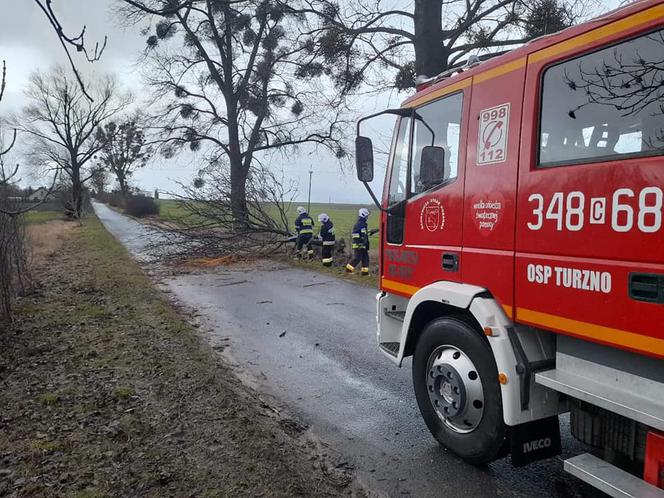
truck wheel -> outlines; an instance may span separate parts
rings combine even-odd
[[[462,321],[451,318],[440,318],[428,324],[419,338],[414,354],[412,371],[415,394],[420,411],[431,433],[444,446],[469,463],[476,464],[487,463],[498,457],[505,440],[506,428],[503,419],[501,395],[496,364],[488,344],[478,333]]]

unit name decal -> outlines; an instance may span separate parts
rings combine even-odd
[[[504,162],[507,156],[508,134],[509,127],[510,105],[508,102],[491,108],[480,111],[480,122],[478,140],[477,165],[494,164]]]
[[[418,263],[419,259],[419,255],[416,251],[397,249],[385,249],[386,272],[389,277],[407,280],[411,279],[414,273],[415,267]]]
[[[605,197],[592,197],[588,199],[583,192],[575,191],[567,193],[556,191],[548,202],[542,194],[536,193],[530,195],[528,199],[532,209],[531,221],[526,224],[530,230],[538,231],[550,222],[554,223],[557,231],[567,230],[573,232],[581,231],[586,225],[606,225],[616,232],[623,233],[637,229],[644,233],[654,233],[660,231],[662,224],[662,211],[664,196],[662,188],[651,186],[636,192],[629,188],[621,188],[614,191],[612,195]]]
[[[527,280],[532,283],[547,285],[553,285],[560,287],[609,294],[612,289],[612,273],[583,269],[533,264],[527,265]]]
[[[491,196],[476,198],[472,199],[472,208],[474,221],[476,226],[483,235],[489,235],[496,227],[501,219],[504,206],[504,201],[501,195],[496,196]]]

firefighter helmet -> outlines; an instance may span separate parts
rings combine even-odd
[[[298,206],[296,209],[297,213],[300,214],[306,213],[306,209],[302,206]]]
[[[329,221],[329,217],[326,213],[322,213],[318,215],[318,220],[320,223],[324,223],[328,221]]]
[[[358,212],[360,217],[363,218],[368,218],[370,214],[370,212],[369,210],[365,208],[361,208]]]

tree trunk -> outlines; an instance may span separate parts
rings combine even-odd
[[[243,230],[248,224],[248,213],[246,197],[246,185],[249,168],[245,166],[242,159],[237,109],[236,110],[237,102],[229,88],[225,88],[228,126],[227,127],[229,136],[228,145],[229,151],[228,155],[230,164],[231,190],[230,195],[231,213],[233,221],[233,225],[236,230]],[[230,68],[227,68],[228,81],[232,81],[230,74]]]
[[[128,190],[128,186],[124,175],[119,173],[116,175],[117,179],[120,186],[122,196],[125,200],[127,198],[129,193]]]
[[[416,0],[414,11],[414,33],[415,37],[414,46],[416,55],[415,68],[416,75],[424,75],[430,77],[436,76],[447,68],[448,58],[443,44],[442,33],[442,0]]]
[[[235,227],[241,229],[247,226],[248,222],[248,208],[246,198],[246,186],[248,171],[242,163],[241,158],[238,157],[236,160],[231,159],[231,189],[230,196],[231,212]]]
[[[72,164],[72,173],[71,177],[72,181],[71,213],[71,217],[77,219],[81,219],[83,201],[82,200],[82,187],[80,173],[80,167],[76,164]]]

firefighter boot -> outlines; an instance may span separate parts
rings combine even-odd
[[[354,273],[355,269],[352,265],[348,264],[346,266],[346,273]]]
[[[368,276],[369,274],[369,268],[367,267],[362,267],[361,270],[361,275],[364,276]]]

